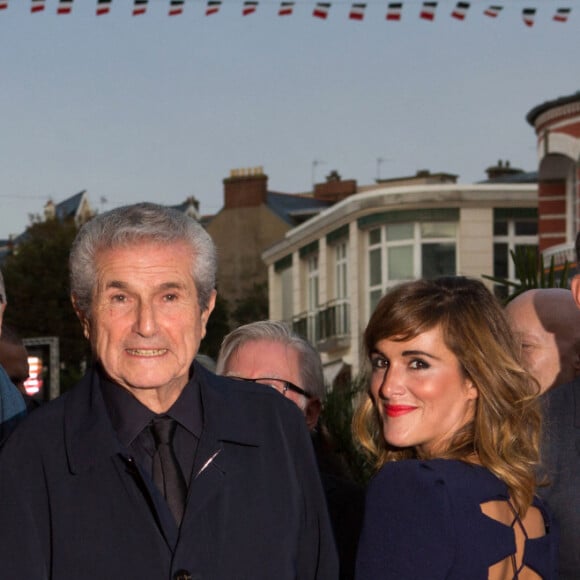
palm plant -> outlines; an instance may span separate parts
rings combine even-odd
[[[515,267],[517,281],[513,281],[506,278],[485,275],[481,277],[492,281],[505,289],[507,295],[505,299],[506,303],[527,290],[537,288],[568,288],[570,263],[566,260],[560,273],[556,268],[553,255],[551,258],[549,267],[546,271],[541,265],[541,261],[536,248],[527,246],[518,248],[514,251],[510,249],[510,255]]]

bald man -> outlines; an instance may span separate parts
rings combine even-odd
[[[514,299],[506,306],[505,311],[512,329],[521,344],[524,366],[539,382],[542,393],[555,386],[572,381],[580,374],[580,313],[571,292],[567,289],[550,288],[528,290]]]

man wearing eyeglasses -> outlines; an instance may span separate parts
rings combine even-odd
[[[319,423],[325,391],[322,366],[319,354],[306,340],[289,330],[283,323],[274,321],[260,321],[241,326],[224,338],[217,361],[216,373],[247,382],[256,383],[275,390],[295,403],[302,411],[314,445],[320,473],[326,497],[340,560],[340,580],[354,579],[354,565],[364,505],[364,491],[348,479],[348,474],[337,456],[332,452],[330,443],[325,437]]]

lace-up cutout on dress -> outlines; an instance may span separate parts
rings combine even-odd
[[[547,532],[543,516],[540,510],[533,506],[529,508],[524,518],[520,518],[512,503],[508,500],[494,500],[480,504],[481,512],[488,517],[501,523],[506,526],[511,527],[514,533],[514,538],[516,549],[515,553],[491,566],[489,570],[489,580],[541,580],[541,576],[525,565],[524,558],[527,541],[545,536]]]

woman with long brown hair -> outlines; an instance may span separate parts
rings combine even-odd
[[[536,480],[535,473],[539,457],[540,417],[537,382],[518,364],[519,354],[498,302],[480,281],[461,277],[413,281],[392,289],[380,301],[367,326],[364,339],[372,369],[369,395],[355,414],[354,431],[363,447],[373,456],[379,471],[369,486],[363,531],[359,545],[357,580],[477,579],[502,580],[517,578],[524,580],[551,579],[555,577],[556,540],[547,510],[535,496]]]

